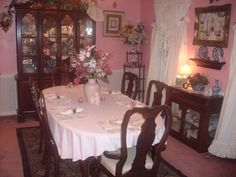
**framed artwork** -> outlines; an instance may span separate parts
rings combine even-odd
[[[194,35],[193,44],[203,45],[206,46],[210,46],[227,47],[229,30],[230,16],[231,8],[231,4],[225,4],[227,5],[217,6],[212,6],[200,8],[195,8],[195,16]]]
[[[103,36],[110,36],[119,37],[120,35],[120,31],[122,26],[124,14],[124,12],[118,11],[104,11],[104,19],[103,32]]]

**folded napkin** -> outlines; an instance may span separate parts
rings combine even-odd
[[[135,101],[135,107],[140,108],[145,107],[147,106],[143,103],[138,101]]]
[[[112,91],[111,94],[114,95],[120,95],[122,93],[119,91]]]
[[[63,115],[68,115],[76,113],[79,113],[83,111],[83,108],[77,107],[79,108],[76,108],[72,109],[74,108],[61,112],[59,113]]]
[[[99,122],[100,126],[106,131],[113,133],[118,132],[120,132],[121,126],[120,124],[116,124],[111,122],[112,121],[103,121]]]
[[[146,105],[141,102],[137,101],[116,101],[115,103],[128,109],[131,109],[135,107],[139,108],[146,107]]]
[[[56,96],[56,94],[47,94],[46,93],[45,98],[49,100],[55,99],[59,99],[64,98],[66,97],[62,95],[58,96],[60,97]]]
[[[129,122],[128,127],[130,129],[136,130],[140,130],[141,126],[144,122],[144,120],[140,114],[136,114],[135,116],[132,116]],[[114,119],[116,120],[111,120],[109,121],[110,125],[110,127],[117,125],[121,125],[123,121],[123,119]]]

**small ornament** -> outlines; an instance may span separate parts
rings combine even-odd
[[[215,47],[212,52],[212,54],[213,60],[218,62],[222,62],[224,53],[222,48],[219,47]]]
[[[115,0],[112,5],[114,9],[115,8],[117,7],[117,4],[116,0]]]
[[[212,88],[212,94],[215,96],[219,95],[220,91],[219,82],[220,81],[216,79],[215,82],[215,84]]]
[[[200,46],[198,52],[198,56],[202,59],[209,60],[208,53],[208,48],[205,46]]]

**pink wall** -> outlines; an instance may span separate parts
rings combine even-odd
[[[15,28],[14,24],[6,34],[3,30],[0,30],[0,68],[0,73],[5,74],[13,74],[17,73],[16,54],[16,43]],[[97,48],[112,53],[112,58],[110,62],[113,69],[122,69],[123,65],[125,61],[125,54],[128,49],[128,46],[123,44],[120,39],[121,38],[115,37],[103,37],[102,33],[103,23],[98,21],[96,28],[96,36]],[[117,7],[113,9],[112,5],[113,1],[107,0],[97,0],[98,4],[102,7],[103,10],[120,11],[124,11],[124,25],[129,21],[135,24],[137,20],[140,19],[140,0],[129,0],[128,4],[126,0],[121,0],[117,1]],[[9,5],[12,0],[0,0],[0,13],[5,11],[5,6]]]
[[[229,72],[230,61],[230,57],[232,49],[233,35],[232,26],[234,25],[232,24],[236,22],[236,0],[226,0],[214,1],[214,3],[210,4],[209,5],[209,0],[192,0],[189,13],[190,21],[189,25],[188,26],[188,58],[194,57],[195,53],[195,51],[200,47],[192,44],[193,39],[195,11],[196,6],[197,7],[203,7],[210,6],[214,5],[231,4],[231,12],[230,27],[229,32],[228,47],[223,49],[224,51],[224,60],[226,63],[222,68],[221,70],[209,69],[210,68],[197,67],[194,63],[189,60],[189,62],[191,65],[194,73],[198,72],[203,73],[208,77],[210,82],[209,85],[211,88],[213,84],[214,86],[214,80],[219,78],[220,82],[220,86],[224,92],[225,90],[227,85]],[[153,6],[154,0],[147,1],[143,0],[141,0],[141,17],[144,22],[149,38],[148,42],[144,45],[142,47],[144,55],[145,62],[147,67],[150,59],[150,49],[151,31],[152,29],[150,25],[154,20],[155,22],[154,13],[154,8]],[[208,55],[212,58],[212,51],[214,47],[208,47],[209,53]]]
[[[100,49],[106,50],[108,52],[112,53],[112,59],[110,63],[112,68],[115,69],[122,69],[126,59],[126,52],[129,48],[128,45],[124,45],[120,39],[119,37],[103,37],[102,32],[103,26],[103,22],[98,22],[96,28],[97,32],[96,36],[97,36],[96,40],[97,48]],[[126,1],[128,0],[118,0],[117,2],[118,4],[116,8],[112,8],[112,2],[114,1],[106,0],[97,0],[98,4],[105,10],[119,11],[123,11],[125,12],[124,17],[124,24],[125,24],[129,23],[127,22],[136,23],[139,18],[140,20],[140,10],[141,6],[140,4],[140,0],[129,0],[129,2]]]
[[[13,74],[17,73],[17,71],[16,66],[17,68],[16,61],[16,44],[15,27],[15,23],[13,23],[13,24],[9,31],[6,34],[1,28],[0,31],[0,73],[5,74]],[[9,2],[12,0],[1,0],[0,3],[0,13],[4,11],[5,11],[5,6],[9,5]]]
[[[108,0],[97,0],[98,4],[102,7],[103,10],[124,11],[125,13],[124,20],[124,24],[127,24],[130,20],[130,22],[135,23],[140,19],[144,22],[145,28],[148,35],[148,40],[143,44],[141,46],[144,56],[143,55],[144,62],[148,68],[150,56],[151,31],[152,29],[151,24],[155,21],[154,12],[154,0],[129,0],[129,3],[125,0],[121,0],[117,1],[118,4],[116,8],[112,8],[112,1]],[[214,79],[219,79],[221,87],[225,90],[228,79],[229,69],[229,64],[232,47],[233,34],[232,29],[233,22],[236,22],[236,0],[221,0],[221,1],[212,3],[211,5],[219,5],[228,3],[232,3],[231,16],[230,29],[229,36],[228,47],[224,49],[224,56],[226,63],[221,70],[216,70],[207,68],[197,67],[195,64],[191,63],[194,73],[199,72],[203,73],[207,75],[210,81],[210,86],[214,85]],[[129,49],[127,45],[124,45],[118,37],[103,37],[102,33],[103,23],[98,21],[96,28],[97,32],[96,36],[97,48],[112,53],[112,58],[110,62],[113,69],[122,69],[123,64],[125,61],[125,52]],[[0,73],[7,74],[13,74],[17,72],[16,65],[16,49],[15,32],[15,28],[14,23],[10,30],[6,33],[0,29],[0,52],[1,56]],[[199,46],[192,45],[193,35],[193,30],[195,13],[194,11],[195,7],[202,7],[210,5],[208,0],[192,0],[189,14],[190,18],[190,22],[188,28],[188,57],[190,58],[194,56],[195,52]],[[5,6],[8,5],[11,0],[0,0],[0,12],[2,12]],[[209,47],[209,54],[211,57],[211,52],[214,47]]]
[[[211,4],[210,5],[208,0],[192,0],[192,4],[191,5],[189,14],[190,18],[190,22],[188,28],[188,54],[189,58],[194,57],[195,53],[195,52],[199,47],[192,44],[193,38],[193,34],[194,30],[193,29],[194,23],[195,11],[194,11],[196,7],[202,7],[215,5],[230,4],[231,4],[231,15],[229,31],[228,47],[223,49],[224,51],[224,60],[226,63],[222,68],[221,70],[209,69],[210,68],[197,67],[194,63],[190,62],[194,73],[198,72],[203,73],[208,77],[210,82],[209,84],[210,88],[213,84],[214,86],[214,80],[219,78],[220,82],[220,86],[224,92],[225,90],[227,85],[229,72],[230,60],[231,50],[232,52],[233,35],[232,26],[234,25],[232,24],[236,22],[236,1],[234,0],[227,0],[213,1],[215,2]],[[209,52],[208,54],[212,59],[212,51],[214,47],[208,47]]]

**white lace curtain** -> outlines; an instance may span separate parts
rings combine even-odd
[[[210,153],[223,158],[229,158],[236,159],[236,115],[236,98],[236,65],[236,23],[233,27],[234,35],[233,47],[232,50],[230,62],[230,72],[229,79],[221,111],[217,129],[216,134],[212,143],[208,149]]]
[[[151,41],[151,55],[148,73],[147,80],[147,84],[151,80],[157,80],[162,81],[169,85],[174,85],[178,67],[182,64],[187,61],[187,48],[186,44],[187,34],[187,26],[188,18],[187,16],[191,0],[155,0],[154,2],[156,23],[153,26]]]

